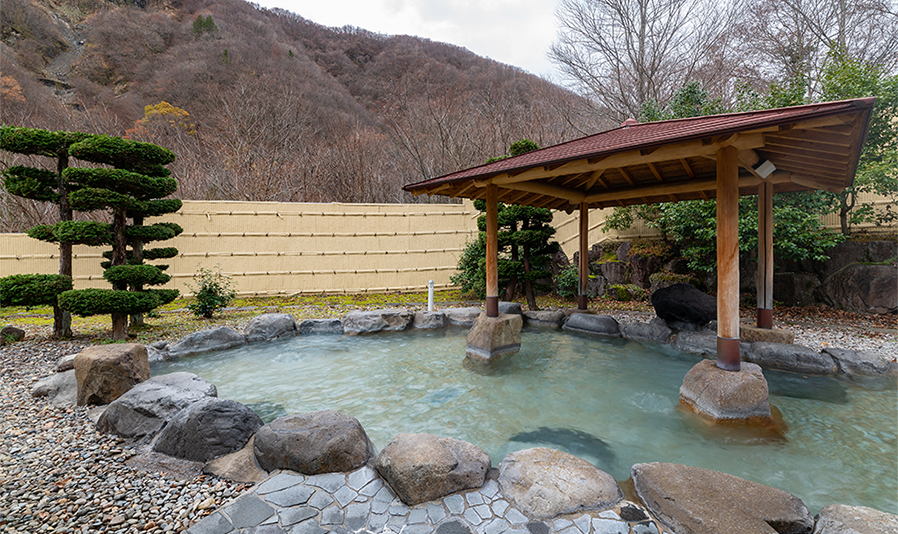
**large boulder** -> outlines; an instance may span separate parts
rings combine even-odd
[[[676,534],[749,534],[810,534],[815,522],[804,503],[795,496],[784,491],[759,484],[724,473],[679,464],[661,463],[645,463],[632,466],[631,476],[636,492],[641,500],[654,516]]]
[[[848,506],[834,503],[823,508],[819,512],[813,534],[893,534],[898,532],[898,516],[862,506]]]
[[[824,375],[832,375],[838,373],[838,367],[831,356],[800,345],[765,342],[756,342],[751,344],[750,350],[742,356],[747,360],[765,368],[800,373]]]
[[[717,300],[689,284],[681,283],[657,290],[651,296],[651,301],[657,315],[668,322],[675,322],[690,323],[698,325],[703,325],[715,319],[717,315]]]
[[[220,456],[240,450],[263,423],[259,416],[246,406],[235,401],[222,399],[215,397],[205,397],[190,404],[175,414],[161,432],[153,445],[153,451],[191,461],[206,462]]]
[[[245,339],[243,335],[227,327],[222,326],[205,329],[187,336],[176,342],[170,344],[166,347],[169,358],[177,358],[199,353],[218,350],[222,350],[245,344]]]
[[[499,483],[505,495],[516,504],[526,516],[536,519],[548,519],[560,514],[567,514],[583,510],[608,508],[623,499],[623,492],[612,476],[580,458],[557,450],[539,447],[512,453],[505,457],[499,465]]]
[[[77,400],[77,383],[74,369],[65,371],[54,373],[49,377],[39,381],[32,387],[31,394],[35,397],[47,397],[47,400],[50,404],[58,406],[75,404]]]
[[[755,420],[762,422],[769,422],[771,418],[768,386],[761,370],[756,364],[743,363],[739,372],[720,369],[713,360],[702,360],[692,367],[686,375],[679,391],[681,402],[696,412],[716,421]]]
[[[100,431],[128,438],[141,438],[145,436],[155,436],[174,415],[192,403],[205,398],[218,396],[214,385],[192,373],[184,372],[177,372],[153,377],[137,385],[110,404],[97,421],[97,427]]]
[[[291,314],[277,313],[269,313],[260,315],[252,319],[244,328],[244,334],[246,341],[250,343],[262,341],[269,341],[282,338],[295,337],[298,333],[297,323]]]
[[[588,313],[572,313],[563,326],[564,330],[606,337],[621,337],[621,331],[618,322],[612,317],[604,315],[596,315]]]
[[[662,262],[660,258],[653,256],[633,255],[630,259],[631,281],[634,284],[644,289],[648,289],[652,286],[650,276],[659,270]]]
[[[74,358],[74,367],[77,386],[77,405],[82,406],[92,404],[102,405],[112,402],[137,384],[151,378],[146,348],[139,344],[111,344],[87,347]]]
[[[773,281],[773,291],[774,299],[781,302],[787,306],[807,306],[816,302],[814,295],[815,290],[819,287],[820,282],[816,275],[811,273],[797,273],[786,272],[782,273],[775,273]]]
[[[833,307],[859,313],[876,314],[895,313],[898,309],[898,265],[893,263],[888,265],[851,264],[841,269],[825,280],[817,290],[817,295],[821,301]]]
[[[398,331],[405,330],[414,318],[414,314],[411,310],[402,308],[385,309],[364,311],[352,311],[343,318],[343,333],[350,335],[373,333],[383,331]]]
[[[891,361],[886,357],[881,355],[863,351],[826,347],[822,352],[832,358],[838,367],[840,373],[849,376],[882,376],[891,373]]]
[[[362,467],[373,455],[373,446],[358,420],[333,410],[288,415],[274,420],[258,430],[254,443],[254,453],[261,467],[266,470],[287,469],[309,475],[333,472],[347,472]]]
[[[401,500],[409,506],[438,499],[446,495],[469,488],[478,488],[483,485],[490,466],[490,460],[487,454],[472,444],[455,439],[434,436],[430,434],[401,434],[396,436],[384,450],[376,457],[376,468]]]
[[[602,275],[606,280],[607,284],[611,285],[628,283],[629,279],[629,274],[627,264],[621,261],[609,261],[598,264]]]

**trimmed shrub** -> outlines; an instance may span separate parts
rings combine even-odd
[[[0,278],[0,306],[30,306],[49,305],[56,306],[58,294],[73,289],[72,279],[68,276],[58,275],[24,274]]]

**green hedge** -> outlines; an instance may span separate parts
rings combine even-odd
[[[87,316],[118,313],[127,314],[139,314],[146,313],[162,304],[158,292],[150,291],[133,292],[108,289],[83,289],[63,292],[58,299],[60,307],[80,316]]]
[[[0,306],[23,306],[56,305],[58,295],[73,288],[72,280],[69,276],[58,275],[24,274],[22,275],[12,275],[0,279]]]

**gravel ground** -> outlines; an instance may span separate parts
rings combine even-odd
[[[125,462],[136,453],[134,444],[96,432],[85,408],[49,406],[43,398],[31,398],[30,390],[35,381],[52,373],[59,357],[79,352],[88,343],[84,341],[49,342],[47,327],[26,327],[28,340],[0,347],[0,408],[3,414],[0,426],[0,532],[16,533],[67,532],[149,533],[182,531],[246,489],[243,485],[205,475],[184,477],[172,472],[140,472]],[[795,342],[818,350],[826,346],[876,352],[893,359],[898,358],[898,330],[892,317],[870,319],[863,316],[824,317],[813,313],[808,316],[781,315],[776,321],[796,332]],[[622,322],[647,321],[653,314],[646,312],[608,312]]]

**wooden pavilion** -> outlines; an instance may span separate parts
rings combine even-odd
[[[497,202],[579,212],[579,308],[586,310],[586,282],[588,274],[588,209],[700,199],[717,198],[718,292],[718,367],[729,370],[740,369],[739,336],[738,198],[742,195],[759,195],[759,248],[758,327],[772,328],[773,241],[772,201],[774,193],[817,189],[839,192],[852,184],[865,138],[875,98],[867,98],[775,109],[647,123],[628,120],[619,128],[405,186],[407,192],[487,200],[487,317],[498,317],[497,228]]]

